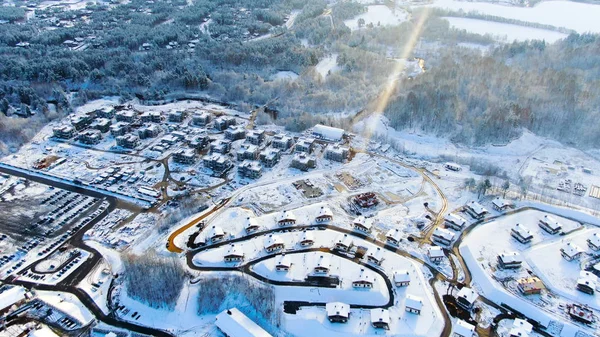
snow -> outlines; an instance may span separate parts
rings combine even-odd
[[[37,296],[40,300],[72,317],[84,326],[90,323],[95,319],[93,315],[79,300],[75,295],[68,293],[44,291],[37,291]]]
[[[24,299],[25,299],[26,288],[16,286],[8,289],[0,293],[0,310],[3,310]]]
[[[407,20],[408,14],[403,10],[398,8],[394,10],[390,9],[388,6],[382,5],[374,5],[370,6],[367,6],[367,12],[359,15],[351,19],[343,21],[351,30],[355,30],[359,29],[358,22],[361,18],[365,20],[365,26],[362,28],[366,29],[366,25],[372,24],[376,27],[380,25],[383,26],[390,26],[397,25]]]
[[[566,34],[549,30],[496,22],[476,19],[453,17],[443,17],[449,22],[451,27],[460,30],[465,30],[468,32],[483,35],[489,35],[499,42],[507,42],[533,40],[544,40],[549,43],[553,43],[568,36]]]
[[[228,336],[233,337],[272,337],[272,336],[236,308],[232,308],[219,313],[216,317],[216,326]]]
[[[54,333],[51,329],[46,326],[43,326],[39,329],[33,330],[33,331],[29,333],[28,337],[59,337],[58,335]]]
[[[600,33],[600,22],[597,17],[600,17],[600,6],[592,4],[568,1],[544,1],[537,4],[533,7],[518,7],[479,2],[470,2],[454,0],[436,0],[433,4],[428,6],[467,12],[475,11],[482,14],[496,16],[523,21],[543,24],[575,30],[579,33],[591,32]]]
[[[315,69],[323,78],[327,77],[330,72],[333,72],[338,68],[337,63],[337,58],[338,54],[333,54],[319,61],[315,67]]]
[[[318,124],[314,126],[312,130],[314,134],[331,141],[340,141],[342,138],[345,132],[343,129],[331,127],[319,124]]]
[[[272,76],[272,80],[276,80],[274,81],[281,80],[294,80],[300,76],[296,73],[292,71],[280,71],[278,72]]]

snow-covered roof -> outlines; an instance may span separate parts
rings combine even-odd
[[[428,247],[428,252],[429,256],[433,258],[438,257],[443,257],[445,256],[442,248],[438,246],[432,246]]]
[[[286,211],[288,210],[284,211],[283,211],[278,218],[278,221],[296,221],[297,219],[295,215],[292,211]]]
[[[317,261],[315,268],[322,268],[329,269],[330,267],[330,255],[326,254],[324,255],[320,255]]]
[[[504,252],[499,255],[501,259],[504,263],[519,263],[523,261],[522,257],[521,256],[518,252]]]
[[[454,239],[455,234],[449,230],[438,227],[436,227],[433,233],[433,236],[436,236],[442,238],[446,240],[451,241]]]
[[[452,223],[462,227],[465,225],[466,221],[464,218],[454,213],[450,213],[445,216],[445,220]]]
[[[589,287],[593,289],[596,289],[596,282],[590,279],[586,278],[579,278],[577,281],[577,285],[584,285]]]
[[[355,218],[353,222],[353,225],[360,225],[368,229],[369,229],[372,227],[372,223],[363,216],[358,216],[360,217]]]
[[[352,244],[352,238],[346,234],[345,233],[342,237],[337,240],[337,243],[340,243],[348,247]]]
[[[265,240],[264,247],[268,248],[269,247],[280,244],[284,244],[283,240],[280,236],[271,234],[267,236],[267,237]]]
[[[408,270],[396,270],[398,271],[394,271],[394,281],[395,283],[406,282],[410,282],[411,278],[409,273]]]
[[[331,317],[332,316],[338,316],[349,317],[350,311],[350,306],[347,304],[340,302],[331,302],[326,304],[326,307],[327,315]]]
[[[391,238],[397,241],[400,241],[402,236],[402,232],[397,228],[393,229],[391,229],[387,232],[386,236],[387,238]]]
[[[369,275],[369,273],[364,270],[366,269],[361,269],[360,273],[357,279],[354,280],[354,282],[365,282],[372,283],[374,282],[374,278]]]
[[[461,298],[465,299],[468,303],[474,303],[478,296],[478,294],[472,289],[467,287],[463,287],[457,294],[457,298]]]
[[[246,229],[254,227],[258,227],[258,224],[255,218],[248,217],[246,218],[245,227]]]
[[[592,244],[597,247],[600,247],[600,235],[597,234],[599,233],[595,233],[589,237],[588,241]]]
[[[232,308],[219,313],[216,317],[216,326],[229,337],[272,337],[272,336],[236,308]]]
[[[209,238],[213,238],[217,236],[221,236],[225,234],[221,227],[217,226],[212,226],[207,234],[208,239]]]
[[[507,207],[511,207],[514,205],[512,201],[502,198],[498,197],[492,201],[492,203],[495,207],[502,208]]]
[[[318,214],[317,217],[327,216],[331,217],[334,215],[329,207],[322,206],[320,209]]]
[[[381,261],[383,258],[384,251],[380,247],[376,247],[378,248],[374,251],[370,251],[368,256],[378,261]]]
[[[554,218],[553,217],[548,215],[544,215],[543,219],[541,220],[545,225],[554,230],[558,230],[562,228],[561,224]]]
[[[509,335],[512,336],[528,337],[531,332],[532,332],[533,326],[528,322],[522,319],[516,319],[514,320],[512,329],[510,331]]]
[[[8,289],[0,293],[0,310],[3,310],[24,299],[25,299],[25,295],[26,291],[24,287],[16,286]]]
[[[225,256],[244,256],[244,254],[243,252],[237,245],[231,244],[229,247]]]
[[[279,255],[276,261],[276,266],[284,266],[289,267],[291,264],[291,260],[289,256],[285,254],[281,254],[283,255]]]
[[[475,326],[464,321],[459,319],[456,324],[456,325],[454,329],[454,333],[458,335],[468,337],[472,337],[475,329]]]
[[[571,242],[568,242],[567,244],[563,246],[562,251],[564,254],[570,257],[576,256],[578,254],[583,252],[583,251],[580,247],[575,244]]]
[[[330,140],[337,141],[341,140],[343,136],[345,131],[342,129],[327,126],[319,124],[318,124],[313,127],[313,134],[319,135],[323,138]]]
[[[467,206],[471,208],[476,214],[481,214],[488,213],[487,209],[482,205],[480,203],[473,201],[471,201]]]
[[[312,232],[310,231],[304,231],[301,238],[301,241],[314,241],[314,236]]]
[[[414,295],[408,294],[407,296],[406,294],[405,306],[410,308],[419,310],[421,309],[423,305],[423,301],[422,300],[420,297]]]
[[[381,308],[370,309],[371,323],[385,323],[389,324],[390,322],[390,315],[389,310]]]
[[[519,224],[517,224],[511,229],[515,232],[520,236],[524,238],[532,237],[530,230],[523,226]]]
[[[526,291],[537,289],[544,289],[545,287],[543,283],[539,278],[535,277],[527,277],[529,278],[524,278],[517,280],[517,283]]]

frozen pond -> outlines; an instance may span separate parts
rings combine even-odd
[[[406,12],[400,9],[393,11],[388,7],[383,5],[375,5],[367,7],[368,11],[351,19],[344,21],[344,24],[350,28],[351,30],[355,30],[359,29],[358,24],[358,20],[362,18],[365,20],[365,26],[371,23],[375,26],[378,26],[378,22],[382,26],[393,25],[397,25],[406,20],[407,16]]]
[[[600,5],[596,5],[565,1],[551,1],[543,2],[533,7],[518,7],[495,4],[476,2],[465,2],[453,0],[437,0],[435,3],[429,6],[448,9],[457,11],[462,10],[466,12],[476,11],[482,14],[495,16],[529,22],[551,25],[557,27],[562,27],[574,30],[580,33],[591,32],[600,33]]]
[[[451,27],[458,29],[465,30],[470,33],[474,33],[482,35],[490,34],[495,40],[502,42],[507,42],[533,40],[544,40],[547,42],[552,43],[565,37],[568,35],[562,33],[549,30],[535,28],[503,23],[475,19],[452,17],[443,17],[450,22]]]

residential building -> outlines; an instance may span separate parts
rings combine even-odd
[[[436,227],[432,235],[432,240],[436,242],[447,246],[451,245],[452,242],[455,236],[456,235],[452,232],[446,229],[438,227]]]
[[[276,149],[281,149],[279,150],[285,151],[289,149],[293,144],[293,138],[282,134],[277,134],[272,137],[272,139],[271,146]]]
[[[238,174],[243,177],[252,178],[250,179],[255,179],[259,178],[262,174],[262,167],[260,163],[256,161],[245,160],[239,165],[238,166]]]
[[[387,243],[397,246],[398,246],[400,242],[402,239],[402,233],[398,228],[394,228],[389,230],[386,235],[386,239]]]
[[[338,250],[344,251],[348,251],[351,248],[352,244],[352,237],[347,235],[348,234],[345,234],[339,238],[335,243],[334,248]]]
[[[197,160],[197,155],[195,150],[193,149],[188,148],[184,149],[180,149],[173,152],[173,158],[174,162],[181,164],[189,165],[194,164]]]
[[[295,145],[295,152],[300,152],[308,154],[312,153],[314,149],[315,143],[315,139],[311,138],[300,138]]]
[[[201,134],[199,135],[194,135],[190,138],[192,138],[189,143],[189,146],[198,150],[203,150],[209,143],[209,137],[205,134]]]
[[[458,319],[456,324],[454,328],[453,337],[473,337],[475,333],[475,326],[464,321],[460,319]]]
[[[244,254],[242,250],[237,246],[235,244],[231,244],[228,249],[224,256],[225,263],[226,262],[239,262],[243,260],[244,258]]]
[[[84,129],[89,126],[92,122],[93,121],[92,117],[86,114],[79,114],[75,115],[72,115],[70,119],[71,123],[76,130],[79,131]]]
[[[429,258],[433,263],[438,264],[444,259],[445,255],[442,248],[438,246],[430,246],[429,248],[428,246],[428,250],[427,254]]]
[[[409,270],[396,270],[398,271],[394,271],[393,276],[394,283],[396,287],[402,287],[409,286],[411,281],[411,277],[408,271]]]
[[[118,146],[125,148],[132,149],[138,146],[139,144],[139,138],[135,135],[131,134],[127,134],[125,135],[116,137],[116,142]]]
[[[225,131],[225,139],[232,141],[243,139],[244,139],[246,135],[246,131],[243,127],[239,126],[229,126]]]
[[[236,153],[236,157],[238,161],[251,160],[257,160],[259,157],[259,149],[256,145],[248,144],[242,144]]]
[[[213,124],[215,129],[219,131],[223,131],[227,129],[227,128],[231,126],[236,125],[236,120],[234,117],[226,116],[221,116],[215,119]]]
[[[303,247],[305,247],[312,246],[314,243],[314,236],[311,231],[305,231],[307,230],[303,231],[299,244]]]
[[[203,158],[203,162],[204,166],[211,169],[216,173],[222,173],[230,168],[232,165],[231,161],[225,156],[221,154],[216,153],[214,154],[208,155]]]
[[[281,151],[277,149],[269,148],[267,148],[260,152],[259,157],[262,164],[267,167],[272,167],[276,165],[279,161],[281,157]]]
[[[590,295],[593,295],[596,289],[597,281],[598,281],[597,276],[590,272],[586,271],[580,271],[580,275],[577,281],[576,289]]]
[[[291,260],[288,255],[284,254],[282,254],[277,257],[275,265],[276,271],[283,271],[288,272],[292,265]]]
[[[53,128],[53,136],[57,138],[65,139],[69,139],[75,136],[76,132],[75,128],[69,125],[60,125],[60,126]]]
[[[521,268],[522,262],[523,260],[521,256],[518,252],[504,252],[506,253],[502,253],[497,256],[498,266],[501,269],[517,269]]]
[[[317,262],[314,268],[314,274],[320,274],[318,275],[328,274],[330,269],[330,255],[326,254],[322,255],[320,255],[317,260]]]
[[[600,250],[600,236],[598,232],[597,232],[593,234],[586,240],[586,241],[591,250],[597,251]]]
[[[281,237],[277,235],[269,234],[265,240],[264,247],[265,250],[270,253],[284,249],[284,243]]]
[[[134,111],[130,110],[123,110],[118,112],[115,115],[117,122],[133,123],[137,114]]]
[[[372,192],[367,192],[365,193],[359,194],[353,197],[353,202],[358,206],[364,208],[369,208],[375,206],[379,203],[376,194]]]
[[[352,282],[352,287],[355,288],[373,288],[373,286],[374,278],[368,273],[363,269],[361,269],[360,273],[358,278]]]
[[[272,336],[236,308],[232,308],[222,312],[217,315],[215,324],[220,331],[227,337],[272,337]]]
[[[245,226],[244,226],[247,233],[251,233],[257,231],[259,228],[259,226],[255,218],[247,217],[246,219]]]
[[[162,146],[169,147],[177,143],[179,140],[178,138],[171,134],[163,136],[160,140],[160,144],[161,142]]]
[[[461,166],[458,164],[450,162],[448,162],[444,164],[444,168],[447,170],[453,171],[457,172],[461,170]]]
[[[389,326],[391,321],[390,316],[389,310],[381,308],[377,308],[375,309],[371,309],[370,312],[371,320],[371,324],[374,328],[381,329],[389,330]]]
[[[525,295],[540,294],[545,287],[543,283],[539,278],[535,277],[528,277],[517,280],[517,286],[520,291]]]
[[[562,256],[568,261],[572,261],[578,259],[582,255],[583,251],[580,247],[575,244],[571,242],[568,242],[567,244],[563,246],[560,250]]]
[[[349,320],[350,312],[350,306],[347,304],[339,302],[331,302],[326,304],[326,310],[329,321],[333,323],[345,323]]]
[[[107,106],[100,109],[95,110],[95,114],[97,117],[111,119],[115,116],[115,109],[112,107]]]
[[[327,223],[333,220],[333,214],[330,208],[329,207],[321,206],[315,218],[315,222],[318,224],[323,223]]]
[[[225,237],[225,233],[220,226],[212,226],[209,230],[207,234],[207,239],[214,243],[223,240]]]
[[[465,210],[469,215],[475,219],[479,220],[484,218],[487,214],[489,214],[488,210],[479,203],[474,201],[472,201],[466,205],[465,206]]]
[[[320,139],[331,141],[338,142],[342,140],[345,133],[346,132],[342,129],[331,127],[319,124],[318,124],[313,127],[312,132],[313,136]]]
[[[157,125],[156,124],[152,124],[150,125],[141,127],[138,131],[138,135],[140,139],[154,138],[158,136],[161,132],[161,128]]]
[[[497,197],[492,202],[492,206],[495,210],[500,212],[512,209],[515,207],[513,202],[509,200],[503,198]]]
[[[102,139],[102,134],[99,130],[93,129],[88,129],[83,131],[82,131],[77,138],[81,143],[89,145],[94,145],[99,143]]]
[[[162,113],[159,111],[148,111],[141,114],[141,121],[145,123],[162,123]]]
[[[108,132],[112,123],[113,122],[109,119],[105,118],[99,118],[95,120],[94,120],[91,125],[90,127],[98,130],[104,133]]]
[[[286,226],[293,225],[295,224],[297,219],[296,218],[295,214],[291,211],[285,210],[279,216],[277,220],[278,225],[281,226]]]
[[[464,309],[470,311],[474,308],[475,302],[478,297],[478,294],[472,289],[465,286],[457,293],[456,300],[457,305],[458,305]]]
[[[381,265],[384,259],[384,250],[379,247],[377,247],[375,251],[370,251],[367,257],[368,262],[370,262],[376,265]]]
[[[354,229],[365,233],[370,233],[370,232],[372,228],[372,222],[364,217],[365,216],[359,216],[353,221],[352,226]]]
[[[298,169],[304,171],[308,171],[308,170],[316,167],[316,159],[314,156],[308,155],[304,153],[296,153],[293,158],[290,164],[290,167]]]
[[[246,137],[246,141],[251,144],[258,146],[259,145],[264,141],[266,134],[264,130],[252,130],[247,133]]]
[[[523,226],[519,224],[516,224],[511,230],[511,236],[513,237],[523,244],[531,242],[533,238],[533,236],[529,230]]]
[[[128,123],[124,122],[117,122],[109,127],[110,129],[111,134],[115,137],[122,136],[130,132],[130,126]]]
[[[231,142],[227,140],[222,140],[220,139],[210,144],[210,147],[211,153],[217,153],[226,154],[230,152],[231,148]]]
[[[462,230],[465,226],[466,225],[466,221],[464,218],[457,214],[453,213],[448,213],[444,218],[444,223],[447,228],[451,228],[458,231]]]
[[[407,296],[406,294],[405,305],[405,311],[415,314],[420,315],[421,311],[423,307],[423,302],[421,298],[417,296],[409,294]]]
[[[532,332],[533,328],[533,325],[525,320],[517,318],[513,321],[513,325],[509,333],[509,337],[529,337]]]
[[[538,224],[540,228],[541,228],[550,234],[556,234],[561,231],[562,227],[560,223],[555,219],[552,217],[548,215],[543,215],[545,216],[541,219],[540,219]]]
[[[212,118],[212,114],[206,111],[200,111],[202,112],[197,112],[193,114],[192,119],[192,125],[197,126],[205,126],[210,122]]]
[[[350,151],[351,150],[347,147],[342,146],[338,145],[329,145],[325,151],[324,155],[326,159],[339,162],[344,162],[348,159]]]
[[[185,111],[173,110],[168,112],[168,121],[172,123],[182,123],[185,119],[187,115],[187,114]]]

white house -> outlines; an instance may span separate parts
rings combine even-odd
[[[368,233],[371,231],[372,225],[371,221],[367,220],[364,216],[359,216],[354,220],[352,224],[353,228],[359,231],[363,232]]]
[[[583,251],[580,247],[573,243],[569,242],[567,244],[563,246],[564,247],[560,249],[562,257],[564,258],[568,261],[572,261],[579,258],[583,252]]]
[[[308,231],[304,230],[302,234],[299,242],[302,247],[306,247],[311,246],[314,244],[314,236],[312,232],[313,231]]]
[[[232,308],[222,312],[217,315],[215,324],[219,330],[221,330],[227,337],[272,337],[272,336],[236,308]]]
[[[291,267],[292,263],[291,264],[291,259],[286,254],[283,254],[279,255],[276,261],[275,267],[277,271],[283,271],[287,272]]]
[[[251,233],[257,231],[259,228],[258,224],[254,218],[247,217],[245,223],[245,229],[247,233]]]
[[[320,255],[317,260],[316,266],[314,268],[314,273],[322,275],[323,274],[328,274],[330,269],[330,263],[331,265],[330,259],[330,255],[326,254],[328,255]]]
[[[449,246],[452,242],[455,236],[455,234],[449,230],[438,227],[436,227],[432,235],[432,240],[438,243]]]
[[[492,202],[492,207],[497,211],[506,211],[506,210],[514,208],[514,203],[511,201],[503,198],[497,197]]]
[[[533,328],[532,324],[522,319],[516,319],[514,320],[513,325],[510,331],[509,332],[509,337],[529,337],[529,336],[532,332]]]
[[[530,243],[533,238],[533,236],[529,230],[525,227],[517,223],[511,230],[511,236],[513,237],[520,242],[525,244],[526,243]]]
[[[398,287],[402,287],[410,285],[411,277],[408,271],[409,270],[396,270],[398,271],[394,271],[393,277],[395,286]]]
[[[347,304],[339,302],[331,302],[326,304],[326,310],[329,321],[333,323],[345,323],[348,321],[350,314],[350,306]]]
[[[267,252],[272,252],[276,251],[281,250],[285,247],[284,243],[280,236],[271,234],[265,239],[264,247]]]
[[[466,205],[465,206],[465,210],[469,215],[475,219],[479,220],[482,219],[489,213],[487,209],[479,203],[474,201],[472,201]]]
[[[330,208],[328,207],[321,206],[317,215],[315,218],[315,222],[319,224],[322,223],[327,223],[333,220],[333,214]]]
[[[386,239],[387,243],[398,246],[402,238],[402,233],[398,228],[394,228],[389,230],[386,235]]]
[[[445,255],[442,248],[438,246],[431,246],[427,248],[429,249],[428,250],[427,254],[429,258],[433,263],[438,264],[442,261],[445,256]]]
[[[405,311],[419,315],[420,315],[421,311],[423,307],[423,302],[421,298],[420,297],[409,294],[406,296],[405,303]]]
[[[389,326],[391,321],[390,316],[389,310],[381,308],[370,309],[371,323],[371,325],[375,328],[379,328],[389,330]]]
[[[458,319],[454,329],[453,337],[473,337],[475,329],[475,326],[464,321],[460,319]]]
[[[462,230],[466,224],[467,221],[462,217],[461,216],[454,213],[448,213],[444,218],[444,220],[445,226],[451,228],[455,230]]]
[[[587,240],[587,243],[590,248],[595,251],[596,251],[600,250],[600,235],[597,233],[592,234]]]
[[[505,252],[503,253],[502,253],[497,256],[498,266],[502,269],[517,269],[521,267],[523,259],[522,259],[521,255],[517,252]]]
[[[384,256],[384,250],[379,247],[376,247],[378,248],[374,251],[370,251],[367,257],[367,260],[372,263],[380,266],[384,259],[383,254]]]
[[[207,234],[207,238],[214,243],[215,242],[221,241],[225,236],[225,232],[218,226],[212,226],[208,233]]]
[[[227,262],[238,262],[243,260],[244,258],[244,254],[242,250],[237,246],[233,244],[231,244],[228,249],[225,255],[224,256],[224,260]]]
[[[344,251],[348,251],[350,248],[352,244],[352,237],[347,235],[348,234],[344,234],[343,236],[336,241],[335,245],[335,249]]]
[[[590,295],[593,295],[596,289],[597,282],[598,280],[597,276],[590,272],[586,271],[580,271],[580,276],[578,280],[577,281],[576,289]]]
[[[556,234],[562,229],[562,225],[554,218],[548,215],[543,215],[545,216],[541,219],[540,219],[538,224],[540,228],[544,229],[544,230],[550,234]]]
[[[458,305],[462,307],[464,309],[469,311],[473,309],[475,302],[478,297],[478,294],[472,289],[465,286],[458,293],[456,297],[456,301]]]
[[[296,222],[296,217],[292,211],[283,211],[278,218],[278,225],[281,226],[294,225]]]
[[[353,289],[354,288],[372,288],[373,286],[374,278],[368,273],[363,269],[362,268],[358,278],[352,282]]]

